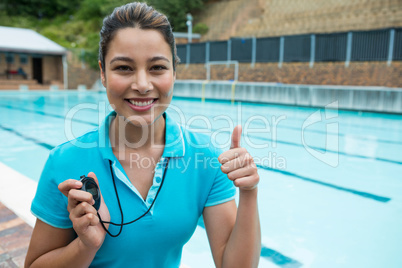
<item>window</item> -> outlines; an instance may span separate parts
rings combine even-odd
[[[20,54],[19,56],[20,60],[20,64],[27,64],[28,62],[28,56],[25,54]]]
[[[6,62],[9,63],[14,63],[14,54],[10,53],[7,53],[6,56]]]

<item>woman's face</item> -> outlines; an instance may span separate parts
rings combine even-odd
[[[108,51],[105,57],[105,72],[101,71],[102,81],[107,90],[107,95],[110,103],[118,115],[122,116],[131,123],[137,126],[152,125],[164,112],[172,100],[173,87],[175,79],[175,73],[173,69],[173,59],[170,47],[163,37],[162,34],[155,30],[144,30],[136,28],[125,28],[117,31],[114,37],[110,42],[108,47]]]

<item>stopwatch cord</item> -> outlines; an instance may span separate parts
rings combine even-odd
[[[114,173],[112,168],[112,164],[111,160],[109,160],[111,175],[112,173],[112,178],[118,204],[121,216],[121,223],[119,224],[102,220],[100,215],[98,211],[97,214],[101,224],[106,233],[112,237],[116,237],[120,235],[122,231],[124,225],[127,225],[135,222],[144,217],[152,208],[161,190],[164,183],[168,165],[170,158],[168,157],[166,162],[165,162],[163,175],[162,178],[161,184],[157,192],[153,201],[147,211],[142,215],[136,219],[126,223],[122,223],[124,222],[123,215],[123,213],[116,185]],[[104,224],[109,224],[117,226],[120,226],[120,231],[116,234],[111,234],[105,226]]]

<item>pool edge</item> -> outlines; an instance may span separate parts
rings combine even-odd
[[[0,162],[0,202],[1,202],[29,225],[32,227],[34,226],[36,219],[31,213],[30,210],[31,203],[36,191],[37,183],[31,179],[11,168],[4,164],[5,163]]]

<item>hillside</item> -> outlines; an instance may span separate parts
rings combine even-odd
[[[205,23],[210,29],[208,33],[203,36],[203,40],[224,40],[234,36],[242,37],[253,36],[259,37],[287,35],[309,33],[325,33],[356,30],[364,30],[394,27],[402,27],[402,0],[396,0],[285,0],[221,0],[219,1],[210,1],[204,10],[199,16],[199,22]]]

